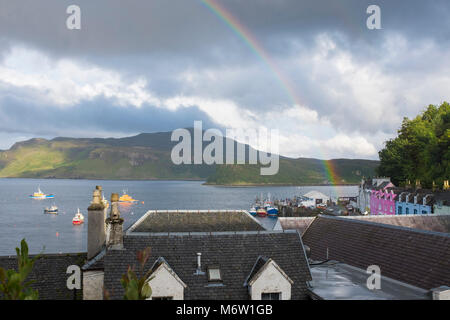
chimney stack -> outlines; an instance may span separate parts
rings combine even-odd
[[[201,270],[201,255],[202,255],[201,253],[197,253],[197,268],[194,274],[195,275],[203,275],[206,273]]]
[[[110,216],[106,220],[108,232],[107,246],[111,249],[123,249],[123,225],[124,219],[120,217],[120,213],[118,207],[119,195],[116,193],[111,193],[111,207]]]
[[[421,185],[420,180],[416,180],[415,189],[417,190],[421,189]]]
[[[448,190],[450,188],[449,184],[449,180],[446,180],[444,181],[443,190]]]
[[[102,196],[101,192],[102,190],[101,186],[96,186],[96,188],[93,192],[93,198],[91,203],[88,209],[88,253],[87,258],[91,259],[101,251],[105,243],[106,236],[105,233],[105,209],[103,204],[101,200]]]

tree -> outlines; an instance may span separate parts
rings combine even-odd
[[[137,252],[137,259],[140,265],[140,273],[141,277],[138,278],[134,270],[134,265],[133,267],[129,266],[126,274],[122,275],[121,283],[125,290],[124,297],[125,300],[145,300],[151,296],[152,292],[149,282],[153,277],[149,278],[151,270],[147,271],[144,275],[144,267],[146,263],[150,256],[150,249],[148,246],[146,249]]]
[[[24,238],[21,242],[21,250],[16,246],[16,250],[18,261],[18,273],[14,270],[6,270],[0,267],[0,293],[2,293],[2,298],[6,300],[38,300],[38,290],[33,290],[30,286],[34,281],[26,281],[26,280],[32,269],[36,260],[40,258],[40,254],[31,259],[28,256],[28,246]]]
[[[428,188],[432,186],[433,180],[438,185],[442,185],[443,181],[449,178],[450,174],[450,103],[444,102],[439,107],[432,105],[428,106],[422,113],[412,120],[404,118],[397,137],[386,142],[385,147],[379,152],[380,164],[377,173],[384,176],[389,176],[394,184],[400,185],[407,180],[413,181],[420,180],[422,185]]]

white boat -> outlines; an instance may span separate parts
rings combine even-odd
[[[43,199],[54,198],[54,195],[52,194],[44,194],[40,189],[40,185],[38,188],[38,191],[33,193],[33,195],[30,195],[30,198],[37,199]]]
[[[72,222],[74,225],[78,225],[84,223],[84,217],[81,213],[78,207],[78,210],[73,219],[72,218]]]

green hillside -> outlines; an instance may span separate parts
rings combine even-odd
[[[94,138],[90,139],[56,138],[51,140],[39,139],[33,139],[15,144],[10,150],[0,151],[0,177],[49,178],[102,179],[133,179],[137,180],[164,179],[195,180],[206,180],[208,184],[239,185],[266,184],[300,184],[355,183],[360,181],[361,177],[373,175],[378,161],[339,159],[330,161],[334,169],[333,182],[325,170],[324,162],[320,160],[303,158],[293,159],[281,157],[279,173],[273,176],[261,176],[258,165],[174,165],[170,158],[170,153],[175,142],[170,141],[170,132],[162,133],[144,133],[136,136],[116,139],[110,138],[106,139]]]

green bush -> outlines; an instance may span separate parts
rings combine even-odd
[[[28,256],[28,246],[24,238],[21,242],[21,249],[17,248],[16,249],[18,261],[18,273],[14,269],[6,270],[0,267],[0,288],[1,298],[5,300],[38,300],[38,291],[34,290],[30,287],[33,281],[26,281],[27,278],[31,271],[36,260],[40,258],[40,254],[31,259]]]
[[[139,277],[135,274],[134,267],[129,266],[126,274],[122,275],[121,283],[125,290],[124,297],[125,300],[144,300],[151,297],[152,291],[149,282],[153,277],[149,278],[151,270],[147,271],[144,275],[144,268],[145,264],[150,256],[150,248],[147,248],[137,253],[137,259],[140,264],[140,274],[144,276]]]

